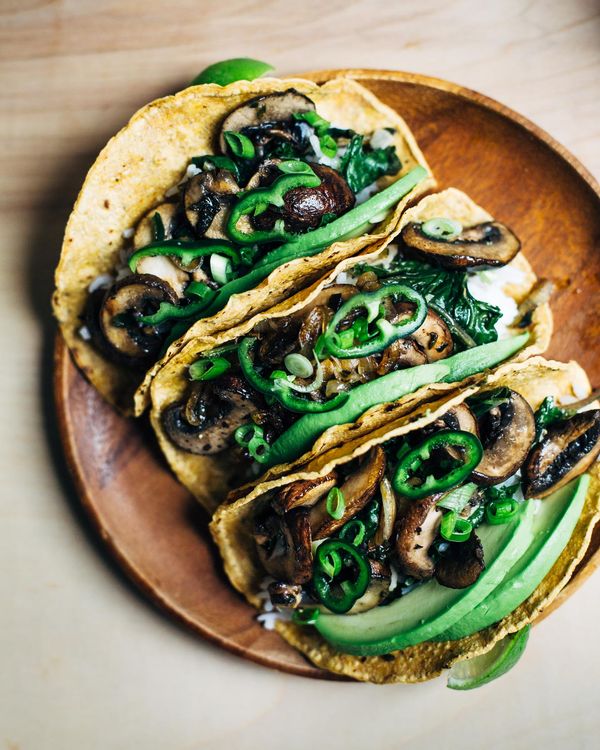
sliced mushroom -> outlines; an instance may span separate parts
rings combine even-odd
[[[225,222],[232,203],[240,188],[232,174],[223,168],[210,171],[202,172],[189,179],[185,186],[184,203],[187,218],[197,237],[206,237],[212,239],[228,239],[225,229]]]
[[[243,380],[236,376],[225,375],[217,380],[197,386],[185,401],[173,403],[163,411],[161,418],[163,428],[171,441],[180,448],[191,453],[203,455],[218,453],[230,445],[233,434],[237,428],[246,422],[250,414],[257,410],[253,400],[257,395],[248,388]]]
[[[171,239],[178,212],[178,206],[173,203],[167,203],[166,202],[150,210],[140,221],[136,229],[133,239],[133,245],[135,249],[142,248],[155,241],[154,220],[154,216],[158,213],[164,232],[164,239]]]
[[[415,433],[415,442],[419,442],[419,440],[442,430],[464,431],[479,436],[479,430],[477,421],[472,411],[465,403],[456,406],[446,412],[432,423]],[[459,448],[452,447],[444,448],[452,458],[460,459],[462,454]]]
[[[510,390],[508,400],[484,413],[478,420],[480,438],[484,449],[483,458],[473,472],[473,479],[480,484],[494,485],[507,480],[520,468],[527,456],[535,438],[536,431],[534,414],[528,402],[518,392]]]
[[[225,132],[237,132],[250,130],[250,134],[262,135],[262,141],[255,145],[264,146],[264,141],[271,131],[279,131],[279,137],[284,138],[290,134],[294,123],[293,114],[315,111],[315,104],[306,96],[292,89],[281,92],[255,97],[245,102],[230,113],[223,121],[219,138],[220,149],[223,153],[227,153],[227,146],[224,136]],[[255,137],[254,141],[260,140]]]
[[[259,519],[255,525],[254,536],[258,554],[261,562],[266,572],[278,580],[289,584],[300,585],[309,581],[312,576],[312,542],[307,510],[301,508],[290,512],[283,517],[273,512]]]
[[[184,291],[190,279],[189,275],[171,261],[169,257],[162,255],[142,257],[137,264],[136,271],[137,274],[149,274],[161,279],[171,287],[176,295],[181,299],[184,295]]]
[[[492,266],[503,266],[512,260],[520,249],[520,242],[509,228],[498,222],[486,222],[464,229],[455,240],[449,241],[429,238],[422,230],[422,224],[413,222],[405,226],[401,234],[402,239],[407,248],[416,255],[424,259],[449,268],[465,268],[483,265]]]
[[[391,483],[387,476],[384,475],[379,485],[381,500],[381,506],[378,527],[373,538],[373,545],[378,546],[385,544],[391,539],[394,529],[397,512],[397,499]]]
[[[470,586],[478,579],[485,567],[484,560],[484,551],[480,540],[476,533],[472,532],[468,539],[463,542],[450,542],[445,552],[441,554],[435,567],[435,577],[440,584],[449,588],[460,589]]]
[[[327,511],[325,499],[321,499],[310,511],[310,522],[314,540],[328,537],[340,528],[351,518],[361,511],[372,498],[377,490],[385,469],[385,453],[379,445],[370,450],[363,462],[353,473],[349,475],[340,488],[345,504],[343,515],[338,519],[332,518]]]
[[[395,552],[401,570],[408,575],[420,580],[429,578],[434,574],[435,564],[429,554],[430,549],[438,534],[443,512],[435,505],[440,498],[440,494],[435,494],[413,502],[407,505],[397,524],[397,533],[395,545]]]
[[[354,194],[343,177],[336,171],[324,165],[312,164],[312,169],[322,182],[316,187],[297,187],[287,191],[283,199],[283,205],[279,208],[271,207],[259,215],[252,218],[252,225],[261,230],[269,230],[273,228],[277,220],[283,219],[286,229],[292,232],[300,233],[319,227],[324,217],[330,215],[336,217],[341,215],[353,207],[355,200]]]
[[[526,460],[523,471],[523,487],[525,498],[544,498],[587,470],[600,454],[600,410],[596,409],[576,414],[568,419],[553,424],[549,427],[543,440],[533,448]]]
[[[140,318],[157,312],[161,302],[177,303],[177,298],[171,287],[162,280],[152,275],[134,274],[124,278],[108,289],[101,304],[98,316],[99,326],[107,346],[107,350],[113,358],[126,364],[131,364],[135,362],[144,363],[153,358],[161,349],[164,337],[155,327],[141,324]]]
[[[377,374],[381,376],[385,375],[393,371],[424,364],[428,362],[427,356],[417,343],[409,337],[403,339],[399,339],[387,347],[382,354],[381,360],[377,368]]]
[[[287,512],[297,507],[312,507],[337,484],[337,476],[335,471],[322,477],[310,480],[300,480],[292,483],[286,486],[281,490],[273,501],[273,505],[282,512]]]
[[[302,586],[297,584],[292,584],[282,581],[275,581],[268,585],[268,592],[273,605],[280,608],[296,608],[301,604],[303,591]]]
[[[553,294],[555,286],[553,282],[547,279],[538,279],[524,300],[519,304],[518,311],[518,321],[517,325],[521,326],[525,326],[529,324],[533,312],[540,306],[548,302]]]
[[[391,572],[389,566],[385,563],[368,558],[370,570],[370,581],[366,592],[354,604],[347,614],[352,615],[372,609],[380,604],[389,595],[391,580]]]
[[[452,355],[454,346],[451,332],[441,317],[434,311],[429,309],[422,325],[408,337],[424,354],[427,362],[434,362]],[[391,322],[396,324],[412,315],[414,311],[414,304],[406,302],[400,302],[393,305],[393,309],[389,311],[389,318]]]

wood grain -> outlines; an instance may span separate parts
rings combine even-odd
[[[539,275],[551,276],[560,288],[553,303],[556,331],[550,354],[558,359],[578,359],[596,381],[600,380],[600,353],[595,345],[598,335],[600,257],[594,247],[600,232],[600,187],[575,158],[539,128],[507,108],[479,94],[438,79],[386,71],[346,71],[363,82],[386,103],[402,113],[413,130],[442,187],[458,186],[515,230]],[[330,675],[312,667],[274,634],[264,631],[254,620],[255,612],[235,595],[224,579],[201,512],[165,468],[146,424],[123,419],[108,407],[75,369],[60,338],[56,349],[55,388],[61,436],[80,497],[117,561],[152,600],[196,632],[233,652],[271,667],[306,676],[326,678]],[[596,534],[588,555],[559,601],[563,601],[600,562],[600,534]],[[311,74],[318,81],[340,74],[339,70]]]

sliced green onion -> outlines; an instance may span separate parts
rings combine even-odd
[[[366,535],[366,527],[364,522],[359,519],[352,519],[342,527],[338,534],[338,538],[356,547],[360,546],[364,540]]]
[[[463,228],[460,222],[451,219],[440,217],[436,217],[423,222],[421,226],[421,231],[428,237],[435,240],[446,241],[454,241],[461,233]]]
[[[470,537],[472,530],[472,524],[466,519],[460,518],[456,512],[452,511],[444,515],[441,523],[440,532],[443,538],[450,542],[464,542]]]
[[[305,122],[312,126],[318,136],[323,135],[330,127],[330,122],[319,115],[314,111],[307,111],[309,112],[295,113],[292,115],[295,120],[300,120]]]
[[[255,147],[251,140],[246,136],[244,134],[233,131],[226,131],[223,135],[226,142],[232,153],[237,157],[247,159],[252,159],[255,155]]]
[[[486,507],[486,519],[489,524],[494,525],[499,525],[507,523],[513,519],[518,513],[520,509],[520,505],[517,500],[513,498],[502,500],[492,500]]]
[[[340,573],[342,566],[342,560],[340,555],[336,550],[332,550],[322,555],[319,562],[322,569],[331,579],[335,578]]]
[[[302,354],[296,353],[291,353],[284,358],[284,364],[288,371],[293,375],[303,378],[308,378],[313,374],[314,368],[310,360]]]
[[[270,64],[251,58],[233,58],[218,62],[207,67],[194,78],[190,85],[208,84],[212,83],[224,86],[239,80],[246,80],[251,81],[274,69]]]
[[[336,339],[338,346],[344,349],[348,349],[351,348],[354,342],[354,330],[350,328],[335,334]]]
[[[335,520],[340,520],[343,516],[345,509],[345,499],[343,494],[339,488],[335,487],[328,492],[326,499],[326,509],[329,515]]]
[[[210,268],[211,274],[214,280],[221,285],[228,283],[231,279],[233,271],[232,264],[230,259],[218,254],[212,254],[210,257]]]
[[[185,289],[186,296],[194,296],[203,299],[211,295],[213,291],[205,282],[191,281]]]
[[[319,137],[319,143],[322,151],[324,155],[330,158],[334,157],[337,153],[337,145],[335,140],[330,135],[326,134]]]
[[[193,363],[188,369],[189,375],[192,380],[199,381],[206,381],[215,379],[227,371],[231,368],[231,363],[226,359],[222,357],[206,358],[200,359]]]
[[[234,439],[241,447],[246,448],[253,459],[260,463],[266,462],[268,458],[270,447],[264,438],[264,431],[260,426],[253,423],[248,423],[237,428],[234,434]]]
[[[313,607],[303,607],[294,610],[292,616],[292,622],[301,625],[314,625],[316,622],[320,614],[320,609]]]
[[[281,380],[286,381],[290,378],[289,374],[282,370],[275,370],[269,375],[270,379],[275,380]]]
[[[477,485],[471,482],[454,489],[447,493],[437,502],[437,506],[458,513],[462,511],[468,503],[477,489]]]
[[[281,172],[288,174],[315,174],[311,166],[307,163],[297,159],[292,160],[286,160],[276,165]]]

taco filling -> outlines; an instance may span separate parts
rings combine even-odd
[[[519,271],[506,265],[519,251],[520,243],[511,230],[496,221],[464,228],[455,221],[441,218],[407,226],[397,244],[391,246],[383,259],[370,263],[355,263],[319,291],[306,306],[285,317],[266,317],[248,333],[198,357],[186,367],[190,384],[182,398],[163,407],[160,419],[163,431],[174,446],[192,454],[213,454],[236,449],[250,470],[252,463],[272,465],[301,455],[327,426],[353,421],[371,406],[395,400],[420,385],[416,373],[422,373],[423,384],[440,380],[455,382],[498,363],[522,346],[526,338],[517,337],[527,326],[514,299],[502,291],[502,285]],[[413,235],[428,237],[427,243],[450,248],[456,265],[439,265],[435,258],[414,257]],[[483,296],[476,285],[493,287],[500,306],[478,299],[470,290]],[[485,270],[471,269],[475,255],[486,258]],[[412,370],[404,379],[395,372]]]
[[[526,399],[515,390],[503,387],[482,392],[449,410],[426,427],[389,440],[316,479],[296,481],[272,492],[247,523],[254,539],[256,555],[265,578],[262,587],[269,604],[266,612],[292,611],[295,623],[315,626],[322,636],[339,650],[360,655],[384,654],[431,639],[451,640],[467,636],[505,617],[530,595],[562,552],[577,522],[585,497],[586,479],[574,481],[590,468],[600,452],[600,410],[585,407],[590,400],[561,409],[548,398],[535,413]]]
[[[141,371],[157,360],[168,344],[180,336],[196,321],[222,310],[231,295],[252,288],[284,262],[316,254],[335,241],[355,236],[385,219],[388,211],[428,173],[420,166],[382,190],[379,178],[398,174],[402,168],[394,143],[393,129],[380,129],[365,135],[331,123],[317,113],[314,102],[306,95],[290,89],[249,99],[227,115],[220,128],[217,153],[192,156],[183,179],[166,192],[163,202],[149,210],[136,227],[124,232],[132,244],[123,251],[121,266],[91,282],[82,336],[112,362]]]

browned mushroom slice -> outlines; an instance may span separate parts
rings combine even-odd
[[[314,505],[336,485],[338,475],[334,472],[321,477],[310,480],[300,480],[292,483],[286,486],[281,490],[273,501],[273,505],[282,512],[287,512],[299,506],[306,507],[311,507]]]
[[[381,376],[396,370],[424,364],[428,362],[427,356],[414,340],[409,337],[403,339],[399,339],[386,348],[383,353],[377,369],[377,374]]]
[[[196,235],[213,239],[228,239],[225,229],[225,223],[229,210],[234,198],[239,191],[239,187],[234,177],[229,171],[221,169],[198,173],[185,184],[184,203],[187,218]]]
[[[173,403],[164,410],[161,416],[162,426],[170,440],[181,449],[191,453],[205,455],[217,453],[228,447],[236,429],[247,421],[249,415],[255,411],[256,406],[253,400],[256,396],[239,377],[226,375],[215,381],[199,385],[193,389],[186,401]]]
[[[379,605],[389,594],[391,582],[391,572],[389,566],[385,563],[372,559],[368,559],[370,570],[370,581],[366,592],[356,601],[352,607],[346,614],[351,615],[366,611]]]
[[[312,543],[310,525],[307,511],[301,508],[292,511],[283,517],[271,511],[256,521],[254,535],[258,554],[261,562],[266,572],[278,580],[291,584],[300,585],[309,581],[312,576]]]
[[[379,445],[371,449],[362,463],[345,481],[340,488],[344,498],[345,505],[343,515],[338,519],[332,518],[327,511],[325,498],[319,501],[310,511],[310,522],[314,540],[328,537],[340,528],[351,518],[363,509],[372,498],[377,490],[385,469],[385,453]]]
[[[463,229],[456,239],[449,241],[431,238],[422,231],[422,224],[413,222],[405,226],[401,234],[402,239],[407,248],[416,255],[428,261],[450,268],[465,268],[483,265],[492,266],[502,266],[511,261],[520,249],[520,242],[508,227],[498,222],[487,222]]]
[[[469,538],[463,542],[450,542],[448,547],[438,560],[435,569],[435,577],[440,584],[447,587],[457,589],[465,588],[475,583],[484,569],[484,552],[481,542],[476,533],[472,532]]]
[[[434,362],[452,355],[454,346],[452,336],[448,327],[441,317],[434,311],[429,309],[423,324],[407,339],[413,342],[424,355],[426,362]],[[390,322],[397,323],[413,314],[415,306],[411,303],[401,302],[394,305],[389,312]]]
[[[386,475],[384,475],[379,485],[381,500],[381,506],[378,526],[372,541],[374,546],[379,546],[385,544],[391,539],[394,529],[397,512],[397,501],[396,496],[390,481]]]
[[[133,274],[118,282],[108,289],[103,299],[98,316],[99,327],[105,341],[108,354],[117,361],[129,364],[136,362],[144,363],[156,355],[162,347],[164,336],[153,327],[144,325],[139,321],[142,316],[151,315],[157,312],[161,302],[177,303],[177,297],[171,287],[162,280],[153,275]]]
[[[284,123],[294,124],[293,114],[315,111],[315,104],[306,96],[292,89],[286,91],[255,97],[245,102],[230,113],[223,121],[219,138],[220,149],[223,153],[227,153],[227,146],[224,136],[225,132],[237,132],[253,128],[257,129],[263,126],[269,126],[265,131],[276,129],[285,134],[289,133],[289,128],[281,127]]]
[[[269,584],[268,591],[272,604],[280,608],[297,608],[301,603],[303,590],[301,585],[288,583],[283,581],[276,581]]]
[[[171,239],[173,235],[173,228],[178,211],[177,204],[165,202],[152,209],[142,218],[137,226],[133,239],[133,245],[136,250],[146,246],[155,240],[154,217],[158,214],[164,235],[163,239]]]
[[[314,187],[299,187],[291,189],[285,194],[281,208],[271,207],[259,215],[252,218],[252,225],[261,230],[271,230],[278,219],[283,219],[286,229],[293,232],[300,233],[319,227],[325,216],[339,216],[353,207],[355,200],[354,194],[343,177],[336,171],[327,166],[312,164],[312,169],[321,180],[320,186]]]
[[[505,481],[519,469],[525,460],[535,438],[535,416],[529,404],[518,392],[510,390],[508,400],[492,408],[481,416],[478,421],[480,438],[484,449],[483,457],[473,473],[474,480],[480,484],[493,485]]]
[[[397,534],[395,546],[396,557],[402,571],[406,574],[420,580],[429,578],[433,575],[435,567],[434,562],[430,556],[429,551],[438,534],[443,512],[435,505],[440,498],[440,494],[434,494],[408,504],[397,523]]]
[[[523,483],[525,498],[544,498],[587,470],[600,454],[600,410],[596,409],[582,412],[550,426],[543,440],[533,448],[526,460],[523,471]]]

